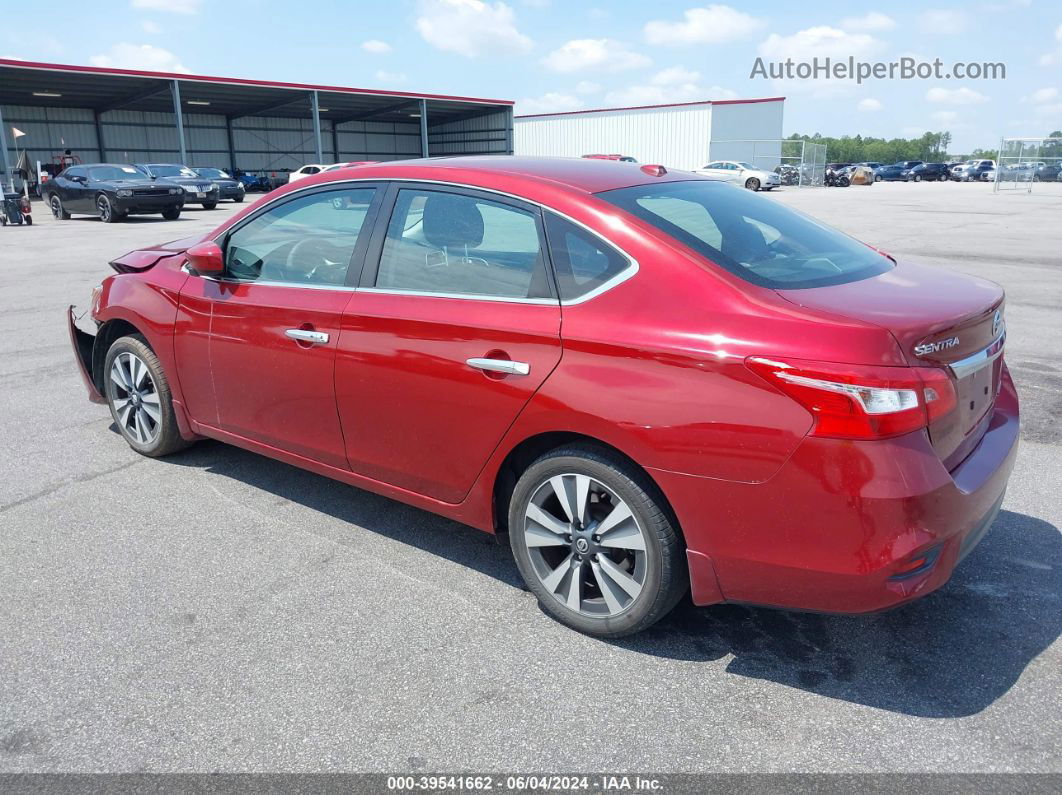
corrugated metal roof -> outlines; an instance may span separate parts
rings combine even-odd
[[[569,111],[562,111],[547,113],[528,114],[516,115],[514,119],[536,118],[579,115],[598,113],[687,107],[707,105],[720,105],[749,104],[784,101],[786,97],[770,97],[764,98],[717,100],[706,100],[677,103],[668,103],[634,106],[588,109]]]

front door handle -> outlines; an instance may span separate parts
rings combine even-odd
[[[474,368],[486,371],[512,375],[518,375],[525,376],[530,374],[530,365],[524,362],[487,358],[468,358],[465,363]]]
[[[313,344],[326,344],[329,340],[329,334],[305,329],[298,328],[296,329],[287,329],[284,335],[297,341]]]

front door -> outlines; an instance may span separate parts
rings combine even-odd
[[[391,189],[385,206],[393,206],[387,225],[378,225],[362,281],[343,316],[336,370],[337,401],[351,469],[371,478],[449,503],[460,503],[512,422],[561,359],[560,308],[548,270],[540,215],[536,208],[492,194],[429,186],[409,185]]]
[[[177,354],[187,359],[196,355],[195,339],[207,339],[210,376],[218,429],[337,467],[347,468],[346,453],[336,407],[333,378],[341,317],[354,289],[346,283],[352,266],[359,271],[366,242],[360,232],[371,225],[375,187],[326,188],[301,193],[261,212],[225,236],[224,245],[226,272],[221,280],[190,278],[181,296],[190,322],[208,317],[208,334],[198,335],[186,328],[187,342]],[[198,395],[198,414],[210,416],[211,404]],[[186,395],[190,411],[195,398]]]

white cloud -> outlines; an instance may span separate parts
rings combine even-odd
[[[954,89],[946,89],[939,87],[928,89],[925,97],[927,101],[941,104],[962,105],[980,104],[988,101],[988,97],[972,89],[965,87]]]
[[[877,11],[872,11],[860,17],[852,17],[843,19],[840,24],[841,28],[847,31],[861,31],[872,32],[893,30],[896,26],[896,22],[890,17]]]
[[[415,24],[418,31],[425,41],[438,49],[470,57],[527,53],[533,46],[532,40],[516,28],[514,11],[503,2],[485,2],[481,0],[420,0]]]
[[[708,100],[732,99],[737,98],[736,92],[715,85],[709,86],[702,85],[700,73],[683,67],[671,67],[654,74],[647,83],[633,85],[607,93],[605,100],[610,104],[630,106],[662,104]]]
[[[584,80],[578,82],[575,87],[575,93],[583,95],[599,93],[602,89],[601,85],[592,81]]]
[[[1062,47],[1057,47],[1055,50],[1041,55],[1038,60],[1039,65],[1044,66],[1052,66],[1058,63],[1062,63]],[[1062,24],[1054,31],[1054,37],[1058,42],[1062,43]]]
[[[957,112],[953,111],[937,111],[931,114],[932,119],[942,124],[953,124],[958,120],[959,116]]]
[[[969,25],[969,20],[965,12],[957,9],[929,9],[921,14],[919,18],[921,28],[939,35],[954,35],[966,31]]]
[[[569,41],[546,56],[541,62],[553,71],[564,73],[579,72],[585,70],[597,70],[603,72],[617,72],[649,65],[652,61],[645,56],[629,49],[623,43],[609,39],[581,39]]]
[[[191,73],[191,70],[184,66],[176,55],[165,49],[147,44],[118,43],[112,46],[107,52],[91,56],[88,60],[92,66],[102,67],[121,68],[180,73]]]
[[[573,96],[555,92],[549,92],[539,97],[521,99],[516,102],[516,112],[520,114],[528,114],[558,112],[576,110],[583,107],[582,101]]]
[[[660,20],[654,20],[647,23],[644,28],[645,39],[652,44],[673,44],[682,45],[723,43],[747,37],[763,25],[763,21],[729,6],[713,4],[705,8],[692,8],[685,11],[683,21],[675,22]]]
[[[1051,102],[1059,96],[1059,92],[1057,88],[1051,87],[1036,90],[1031,94],[1022,98],[1022,102],[1029,102],[1035,104],[1043,104]]]
[[[872,98],[866,98],[857,103],[857,110],[861,112],[876,112],[883,109],[883,105],[879,100]]]
[[[884,50],[885,46],[882,41],[867,33],[848,32],[831,26],[817,26],[798,31],[790,36],[773,33],[758,45],[758,53],[765,61],[784,62],[789,58],[796,64],[811,64],[816,57],[821,62],[826,57],[838,62],[852,56],[860,60],[869,60]],[[807,93],[815,97],[830,98],[852,96],[856,90],[854,81],[832,80],[812,77],[808,79],[777,80],[771,81],[777,89],[795,93]]]
[[[1060,24],[1055,32],[1055,39],[1062,43],[1062,24]]]
[[[141,9],[155,11],[186,14],[194,14],[199,12],[201,6],[202,0],[131,0],[131,6],[135,9]]]
[[[141,26],[144,31],[149,34],[157,34],[161,33],[161,27],[155,22],[148,20],[141,21]]]
[[[408,78],[406,74],[401,72],[395,72],[384,70],[378,70],[375,74],[376,79],[382,83],[391,85],[395,85],[406,82]]]
[[[1062,118],[1062,103],[1058,103],[1054,104],[1047,104],[1036,107],[1033,112],[1038,116],[1043,117],[1048,117],[1056,119]]]
[[[361,49],[372,54],[386,54],[392,51],[391,45],[383,41],[375,39],[372,39],[362,42]]]

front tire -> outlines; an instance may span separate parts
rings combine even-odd
[[[112,417],[122,435],[133,450],[148,457],[161,457],[185,448],[190,444],[180,436],[172,403],[170,388],[159,361],[142,336],[131,335],[119,338],[111,346],[106,356],[104,369],[105,393]]]
[[[121,217],[114,209],[109,199],[104,193],[97,197],[96,207],[101,221],[105,223],[113,223]]]
[[[874,182],[879,182],[883,181],[883,178],[879,175],[875,175],[874,178]]]
[[[921,181],[921,179],[920,175],[915,175],[912,177],[912,181],[917,183]]]
[[[640,469],[608,451],[590,445],[574,445],[546,453],[529,466],[517,482],[509,505],[509,533],[512,550],[522,577],[546,613],[575,630],[599,637],[616,638],[644,630],[668,614],[687,590],[688,578],[682,541],[661,493]]]
[[[746,188],[753,191],[758,191],[760,188],[760,179],[752,177],[745,181],[745,186]]]
[[[239,195],[235,197],[234,198],[234,202],[237,203],[241,203],[245,200],[243,195]]]
[[[178,207],[178,209],[170,209],[162,211],[162,215],[164,219],[169,220],[176,220],[181,216],[181,211]]]

